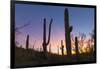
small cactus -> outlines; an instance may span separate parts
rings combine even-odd
[[[75,45],[76,55],[79,55],[78,44],[78,40],[76,36],[75,39]]]
[[[62,55],[64,55],[64,49],[63,40],[61,40],[61,47],[60,47]]]
[[[33,50],[34,50],[34,46],[35,46],[36,41],[35,39],[33,46]]]
[[[58,56],[59,54],[59,46],[57,44],[58,52]]]
[[[34,44],[33,46],[33,51],[34,49]]]
[[[26,48],[28,51],[29,47],[29,35],[27,35],[26,42]]]
[[[51,43],[49,46],[49,51],[51,54]]]
[[[42,49],[40,45],[40,52],[42,52]]]

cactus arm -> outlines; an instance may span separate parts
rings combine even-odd
[[[72,32],[73,28],[73,26],[70,26],[69,31]]]
[[[52,18],[49,25],[49,31],[48,40],[46,44],[47,46],[49,44],[50,40],[51,29],[51,25],[53,20]]]

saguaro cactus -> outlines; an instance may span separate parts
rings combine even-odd
[[[77,57],[79,55],[78,44],[78,40],[76,36],[75,38],[75,47]]]
[[[27,35],[26,42],[26,48],[28,51],[29,45],[29,35]]]
[[[63,40],[61,40],[61,45],[60,50],[61,48],[62,55],[64,55],[64,49]]]
[[[48,37],[48,41],[46,43],[46,19],[44,18],[43,31],[43,45],[42,43],[43,47],[44,54],[46,54],[47,50],[47,45],[49,44],[50,40],[51,29],[51,25],[53,20],[52,18],[49,25],[49,32]]]
[[[71,43],[70,34],[73,28],[71,27],[73,26],[69,26],[69,15],[67,7],[64,12],[64,16],[65,26],[65,38],[66,48],[66,52],[69,57],[71,56]]]

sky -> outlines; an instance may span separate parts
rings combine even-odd
[[[53,22],[51,28],[51,41],[50,39],[51,48],[53,53],[57,53],[57,45],[61,46],[61,41],[62,39],[65,46],[65,40],[64,23],[64,9],[67,8],[68,8],[69,16],[69,23],[72,27],[73,25],[73,29],[71,33],[72,34],[75,36],[78,36],[79,32],[84,33],[85,33],[87,37],[89,37],[89,33],[94,29],[94,8],[86,8],[78,7],[56,6],[51,6],[37,5],[21,4],[16,4],[15,7],[15,28],[21,27],[22,26],[26,24],[30,24],[18,30],[20,32],[22,33],[20,33],[15,35],[15,40],[19,42],[19,44],[23,46],[24,48],[25,46],[26,37],[29,33],[30,44],[30,48],[32,48],[34,44],[35,49],[42,47],[43,37],[43,19],[46,18],[46,23],[47,37],[48,39],[48,31],[49,31],[48,29],[51,18],[53,18]]]

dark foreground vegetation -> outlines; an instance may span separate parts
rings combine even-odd
[[[47,53],[47,57],[46,59],[43,55],[43,52],[39,52],[31,49],[26,50],[26,49],[18,47],[15,47],[15,67],[24,67],[25,66],[26,67],[31,66],[35,66],[48,65],[63,64],[69,64],[78,63],[82,63],[80,62],[84,63],[87,62],[85,63],[90,62],[95,62],[95,58],[93,54],[91,53],[92,54],[86,53],[88,54],[84,53],[86,54],[80,54],[78,57],[74,55],[73,54],[72,59],[68,58],[68,56],[64,55],[65,56],[50,53]]]

